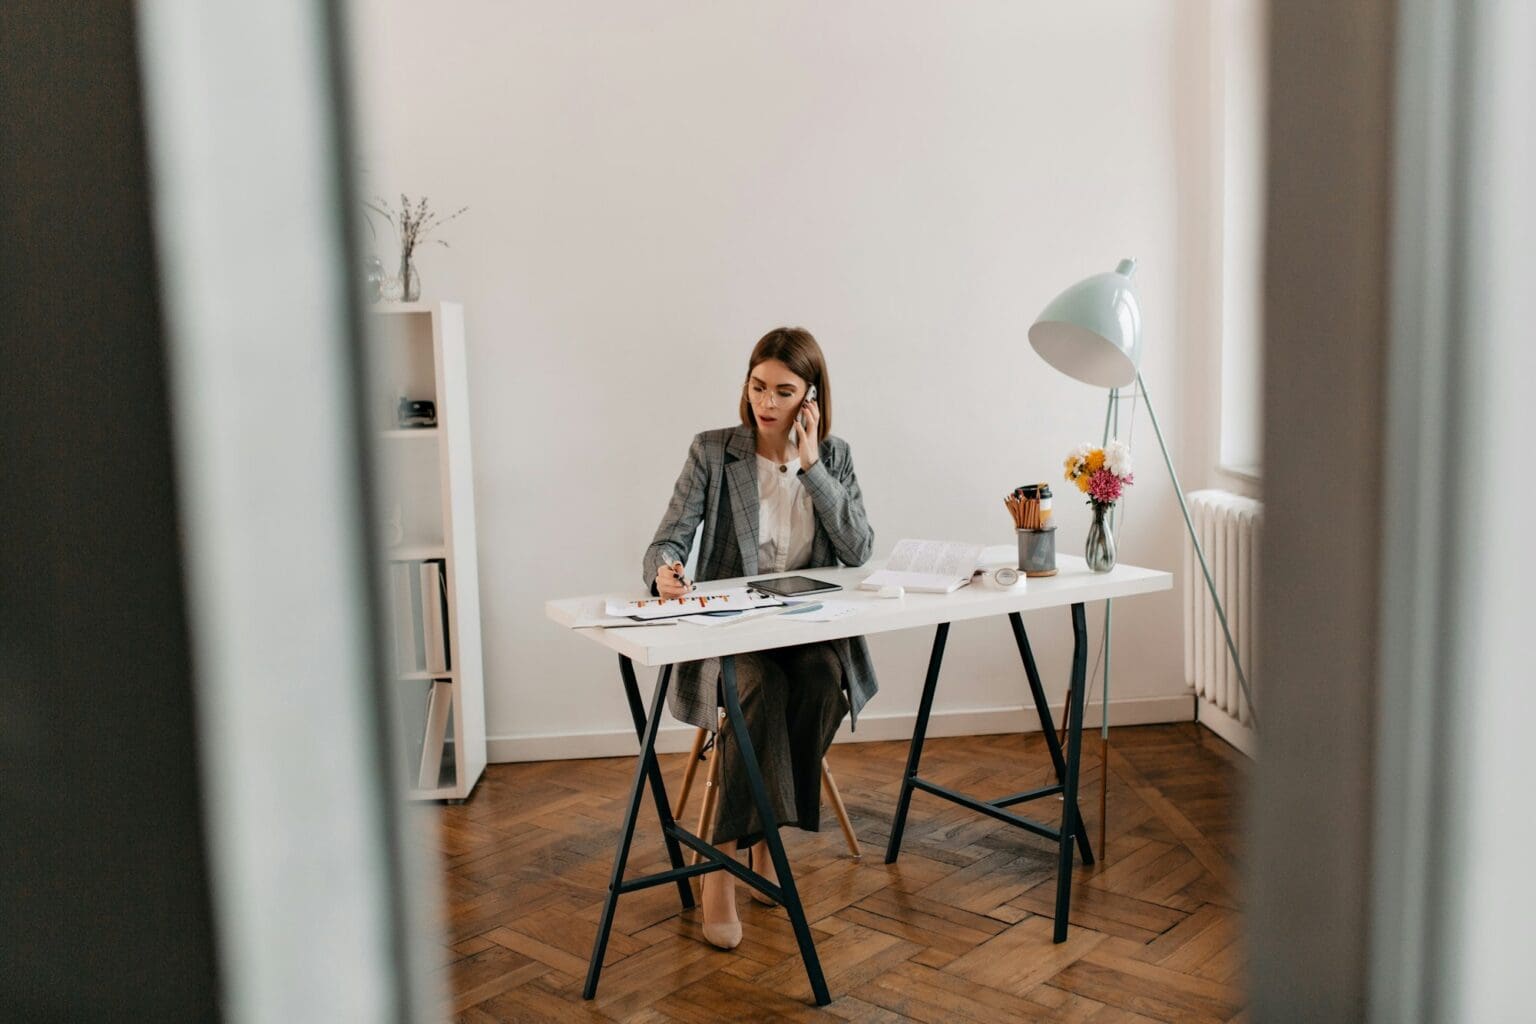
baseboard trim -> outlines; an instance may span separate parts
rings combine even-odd
[[[638,746],[634,733],[628,730],[594,732],[487,737],[488,761],[498,763],[633,756]],[[935,711],[929,719],[929,737],[984,735],[1040,731],[1034,708],[1010,707]],[[1169,696],[1112,700],[1111,724],[1119,726],[1192,721],[1192,703],[1187,693]],[[857,732],[850,732],[845,722],[835,741],[839,743],[909,739],[916,720],[916,711],[886,715],[862,714]],[[691,746],[695,728],[674,722],[658,730],[657,749],[663,753],[686,752]],[[1102,702],[1091,702],[1085,711],[1085,726],[1097,729],[1102,719]],[[1053,705],[1053,713],[1059,717],[1061,707]]]
[[[1197,699],[1198,707],[1195,720],[1252,760],[1257,760],[1258,744],[1257,735],[1251,727],[1241,723],[1230,715],[1202,697]]]

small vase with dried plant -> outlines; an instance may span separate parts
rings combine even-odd
[[[400,246],[400,258],[398,284],[388,289],[391,298],[398,289],[400,299],[407,302],[417,301],[420,297],[420,279],[414,264],[413,257],[418,246],[430,242],[447,247],[448,242],[431,236],[437,229],[467,211],[466,205],[443,218],[429,208],[429,199],[424,196],[413,204],[402,192],[398,209],[393,208],[382,196],[365,205],[386,218],[396,231]]]

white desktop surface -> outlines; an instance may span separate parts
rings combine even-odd
[[[1150,593],[1172,589],[1171,573],[1121,564],[1108,573],[1091,573],[1082,558],[1057,554],[1058,575],[1028,579],[1022,589],[1004,591],[986,586],[981,579],[950,594],[909,594],[896,599],[878,597],[875,591],[859,590],[859,582],[884,565],[883,560],[856,567],[822,568],[699,583],[696,592],[719,590],[778,575],[805,575],[839,584],[844,589],[810,598],[855,602],[860,606],[855,613],[826,623],[805,622],[780,613],[706,628],[685,622],[662,626],[638,626],[614,629],[583,627],[576,631],[643,666],[650,667],[814,642]],[[546,615],[555,622],[568,627],[601,615],[608,598],[631,600],[645,595],[638,586],[632,591],[546,601]],[[1012,544],[987,548],[981,563],[992,567],[1017,566],[1017,550]]]

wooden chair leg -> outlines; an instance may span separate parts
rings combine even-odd
[[[684,813],[695,777],[702,749],[708,734],[706,729],[699,728],[693,741],[680,789],[675,805],[672,811],[674,819],[680,819]]]
[[[705,792],[695,830],[697,836],[709,843],[717,815],[720,784],[721,758],[719,756],[718,740],[709,753]],[[687,855],[687,863],[691,865],[699,861],[699,854],[690,848]]]
[[[861,849],[844,804],[825,758],[822,764],[822,782],[825,793],[834,810],[843,831],[850,853],[854,859],[861,859]]]

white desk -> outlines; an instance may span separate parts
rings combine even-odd
[[[811,569],[780,575],[805,575],[842,585],[842,592],[814,596],[858,602],[862,606],[856,614],[828,623],[801,623],[793,617],[771,616],[710,628],[680,622],[674,626],[581,630],[585,636],[640,665],[652,667],[800,644],[932,625],[1129,596],[1171,589],[1171,574],[1122,564],[1107,574],[1090,573],[1081,558],[1058,555],[1059,575],[1028,580],[1026,589],[1016,593],[986,589],[979,582],[950,594],[909,594],[899,599],[884,599],[858,588],[859,582],[883,566],[883,562],[831,569]],[[630,591],[545,602],[546,614],[553,622],[570,627],[599,616],[608,598],[633,599],[643,595],[639,586]],[[987,565],[1017,565],[1017,552],[1011,545],[988,548],[983,557]],[[701,582],[695,592],[704,593],[745,585],[747,578]],[[769,579],[772,575],[751,576],[754,580]]]
[[[741,714],[734,676],[733,655],[799,644],[927,626],[937,628],[886,858],[888,864],[898,857],[912,792],[919,789],[1059,843],[1055,941],[1064,941],[1067,929],[1074,838],[1086,864],[1094,861],[1076,802],[1087,664],[1086,603],[1172,589],[1171,574],[1122,564],[1107,574],[1091,574],[1080,557],[1058,556],[1059,575],[1028,580],[1023,590],[997,590],[975,583],[949,595],[909,594],[899,599],[880,598],[857,585],[882,563],[852,568],[806,569],[803,574],[841,584],[843,591],[823,596],[860,605],[854,614],[822,624],[777,614],[708,628],[687,623],[614,629],[582,628],[580,624],[598,618],[608,597],[634,598],[640,590],[546,602],[547,617],[616,652],[641,747],[627,812],[583,997],[594,996],[618,895],[654,885],[676,883],[684,907],[694,905],[688,877],[725,869],[781,903],[790,917],[818,1005],[831,1001]],[[989,801],[955,793],[917,775],[950,622],[1002,615],[1009,617],[1059,782],[1053,786]],[[780,881],[776,886],[675,823],[653,748],[674,664],[712,657],[721,657],[722,694]],[[1061,751],[1020,613],[1070,605],[1074,643],[1067,751]],[[673,870],[625,882],[623,875],[639,805],[649,781]],[[1010,813],[1006,807],[1059,793],[1064,796],[1062,826],[1056,830]],[[643,707],[633,669],[635,664],[661,668],[648,714]],[[985,565],[1016,565],[1016,550],[1010,545],[986,549]],[[700,583],[701,593],[745,584],[745,578]],[[686,868],[682,863],[681,844],[700,852],[701,862]]]

